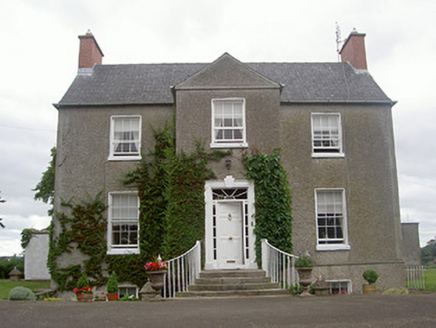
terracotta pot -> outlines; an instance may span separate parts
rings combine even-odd
[[[118,297],[117,298],[118,294],[119,293],[106,293],[107,300],[110,301],[115,301]]]
[[[363,294],[368,295],[372,295],[376,294],[376,285],[374,284],[365,284],[361,286],[363,287],[362,288]]]
[[[77,297],[78,301],[83,302],[92,302],[93,300],[94,295],[91,293],[79,293],[81,294],[77,294]],[[81,295],[80,297],[78,296]]]

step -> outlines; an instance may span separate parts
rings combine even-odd
[[[207,284],[211,285],[215,284],[219,284],[236,285],[250,283],[260,283],[258,284],[267,283],[271,283],[271,279],[267,277],[217,277],[215,278],[200,278],[196,279],[196,284],[199,285]]]
[[[240,277],[265,277],[266,275],[265,271],[257,269],[240,269],[238,270],[209,270],[201,271],[200,274],[200,278],[219,278]]]
[[[201,284],[189,285],[189,291],[215,291],[248,290],[264,290],[279,289],[279,285],[277,283],[273,283],[269,282],[270,283],[253,283],[231,284],[214,284],[208,285],[204,284],[200,285]]]
[[[272,283],[271,278],[267,277],[265,271],[253,269],[241,269],[237,270],[208,270],[200,272],[200,278],[196,279],[195,284],[188,286],[188,291],[176,293],[176,297],[183,298],[197,298],[242,297],[265,296],[269,296],[290,295],[289,290],[280,289],[278,283]]]
[[[265,290],[242,290],[220,291],[206,291],[184,292],[177,292],[175,297],[182,298],[207,298],[242,297],[265,296],[279,296],[290,295],[290,291],[282,289],[267,289]]]

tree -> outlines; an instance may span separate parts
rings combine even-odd
[[[5,228],[5,225],[1,222],[0,222],[0,226],[3,228]],[[0,198],[0,203],[3,203],[7,201],[1,199],[1,195]],[[0,221],[4,220],[1,218],[0,218]]]
[[[55,169],[56,151],[56,147],[51,148],[51,156],[52,158],[46,171],[42,175],[42,177],[40,181],[37,185],[32,191],[36,191],[34,198],[36,200],[40,200],[47,204],[53,205],[51,206],[53,207],[48,210],[48,214],[51,216],[53,213],[54,189],[55,179]]]
[[[436,258],[436,244],[429,244],[422,248],[421,249],[421,261],[422,265],[427,265],[434,261]]]

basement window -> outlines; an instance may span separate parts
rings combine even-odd
[[[329,285],[331,295],[336,295],[351,294],[352,292],[352,285],[351,280],[328,280],[326,281]]]

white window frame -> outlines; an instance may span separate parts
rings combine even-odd
[[[312,157],[344,157],[343,148],[342,126],[341,117],[340,113],[326,112],[322,113],[312,113],[311,116],[312,145]],[[317,138],[315,134],[316,134],[315,123],[314,121],[316,117],[337,117],[338,128],[337,139],[332,138],[330,133],[329,135],[330,137],[325,139],[325,141],[329,142],[335,141],[339,142],[337,147],[315,147],[315,140],[323,140]]]
[[[121,294],[120,289],[124,289],[128,288],[135,289],[135,295],[134,293],[135,298],[139,298],[139,294],[138,293],[139,289],[136,285],[130,284],[129,284],[122,283],[118,285],[118,296],[119,294],[121,298]]]
[[[316,188],[315,191],[315,217],[316,225],[317,245],[316,247],[317,251],[331,251],[350,250],[350,247],[348,239],[348,233],[346,204],[345,189],[341,188]],[[320,238],[319,234],[318,209],[318,197],[321,192],[340,192],[342,197],[342,230],[343,238],[339,238],[342,240],[342,243],[333,244],[335,243],[328,244],[320,243],[328,240],[328,238]],[[331,239],[328,241],[334,242],[336,239]]]
[[[142,123],[142,117],[139,115],[111,115],[110,134],[110,145],[109,156],[108,160],[115,161],[126,161],[141,160],[141,145]],[[116,120],[120,120],[123,119],[139,119],[139,132],[137,140],[132,140],[132,143],[135,143],[137,148],[137,152],[133,152],[124,154],[118,154],[115,150],[115,145],[117,142],[115,139],[115,124]]]
[[[341,289],[339,293],[340,294],[333,294],[332,292],[333,286],[331,285],[341,283],[346,283],[347,285],[347,290],[348,288],[347,294],[351,294],[353,293],[352,282],[350,279],[344,279],[340,280],[326,280],[326,284],[327,282],[329,285],[329,291],[330,295],[341,295]]]
[[[112,255],[138,254],[140,253],[139,245],[140,243],[140,238],[139,211],[140,203],[139,198],[137,192],[131,191],[127,191],[125,192],[110,192],[108,195],[108,217],[107,240],[107,254]],[[113,207],[113,197],[118,195],[133,195],[137,197],[137,202],[138,206],[137,213],[137,218],[134,220],[114,220],[112,211]],[[112,238],[113,227],[112,226],[114,222],[117,222],[129,224],[137,224],[138,228],[138,235],[137,239],[138,243],[135,245],[128,246],[122,245],[113,245]]]
[[[246,139],[246,123],[245,98],[216,98],[211,101],[212,112],[211,119],[211,141],[210,148],[244,148],[248,147]],[[216,104],[225,102],[242,102],[242,124],[240,127],[242,131],[242,138],[234,141],[230,139],[225,140],[217,139],[216,135],[218,130],[224,131],[226,129],[215,125],[215,108]],[[231,126],[227,129],[231,130]],[[231,119],[234,120],[234,117]]]

